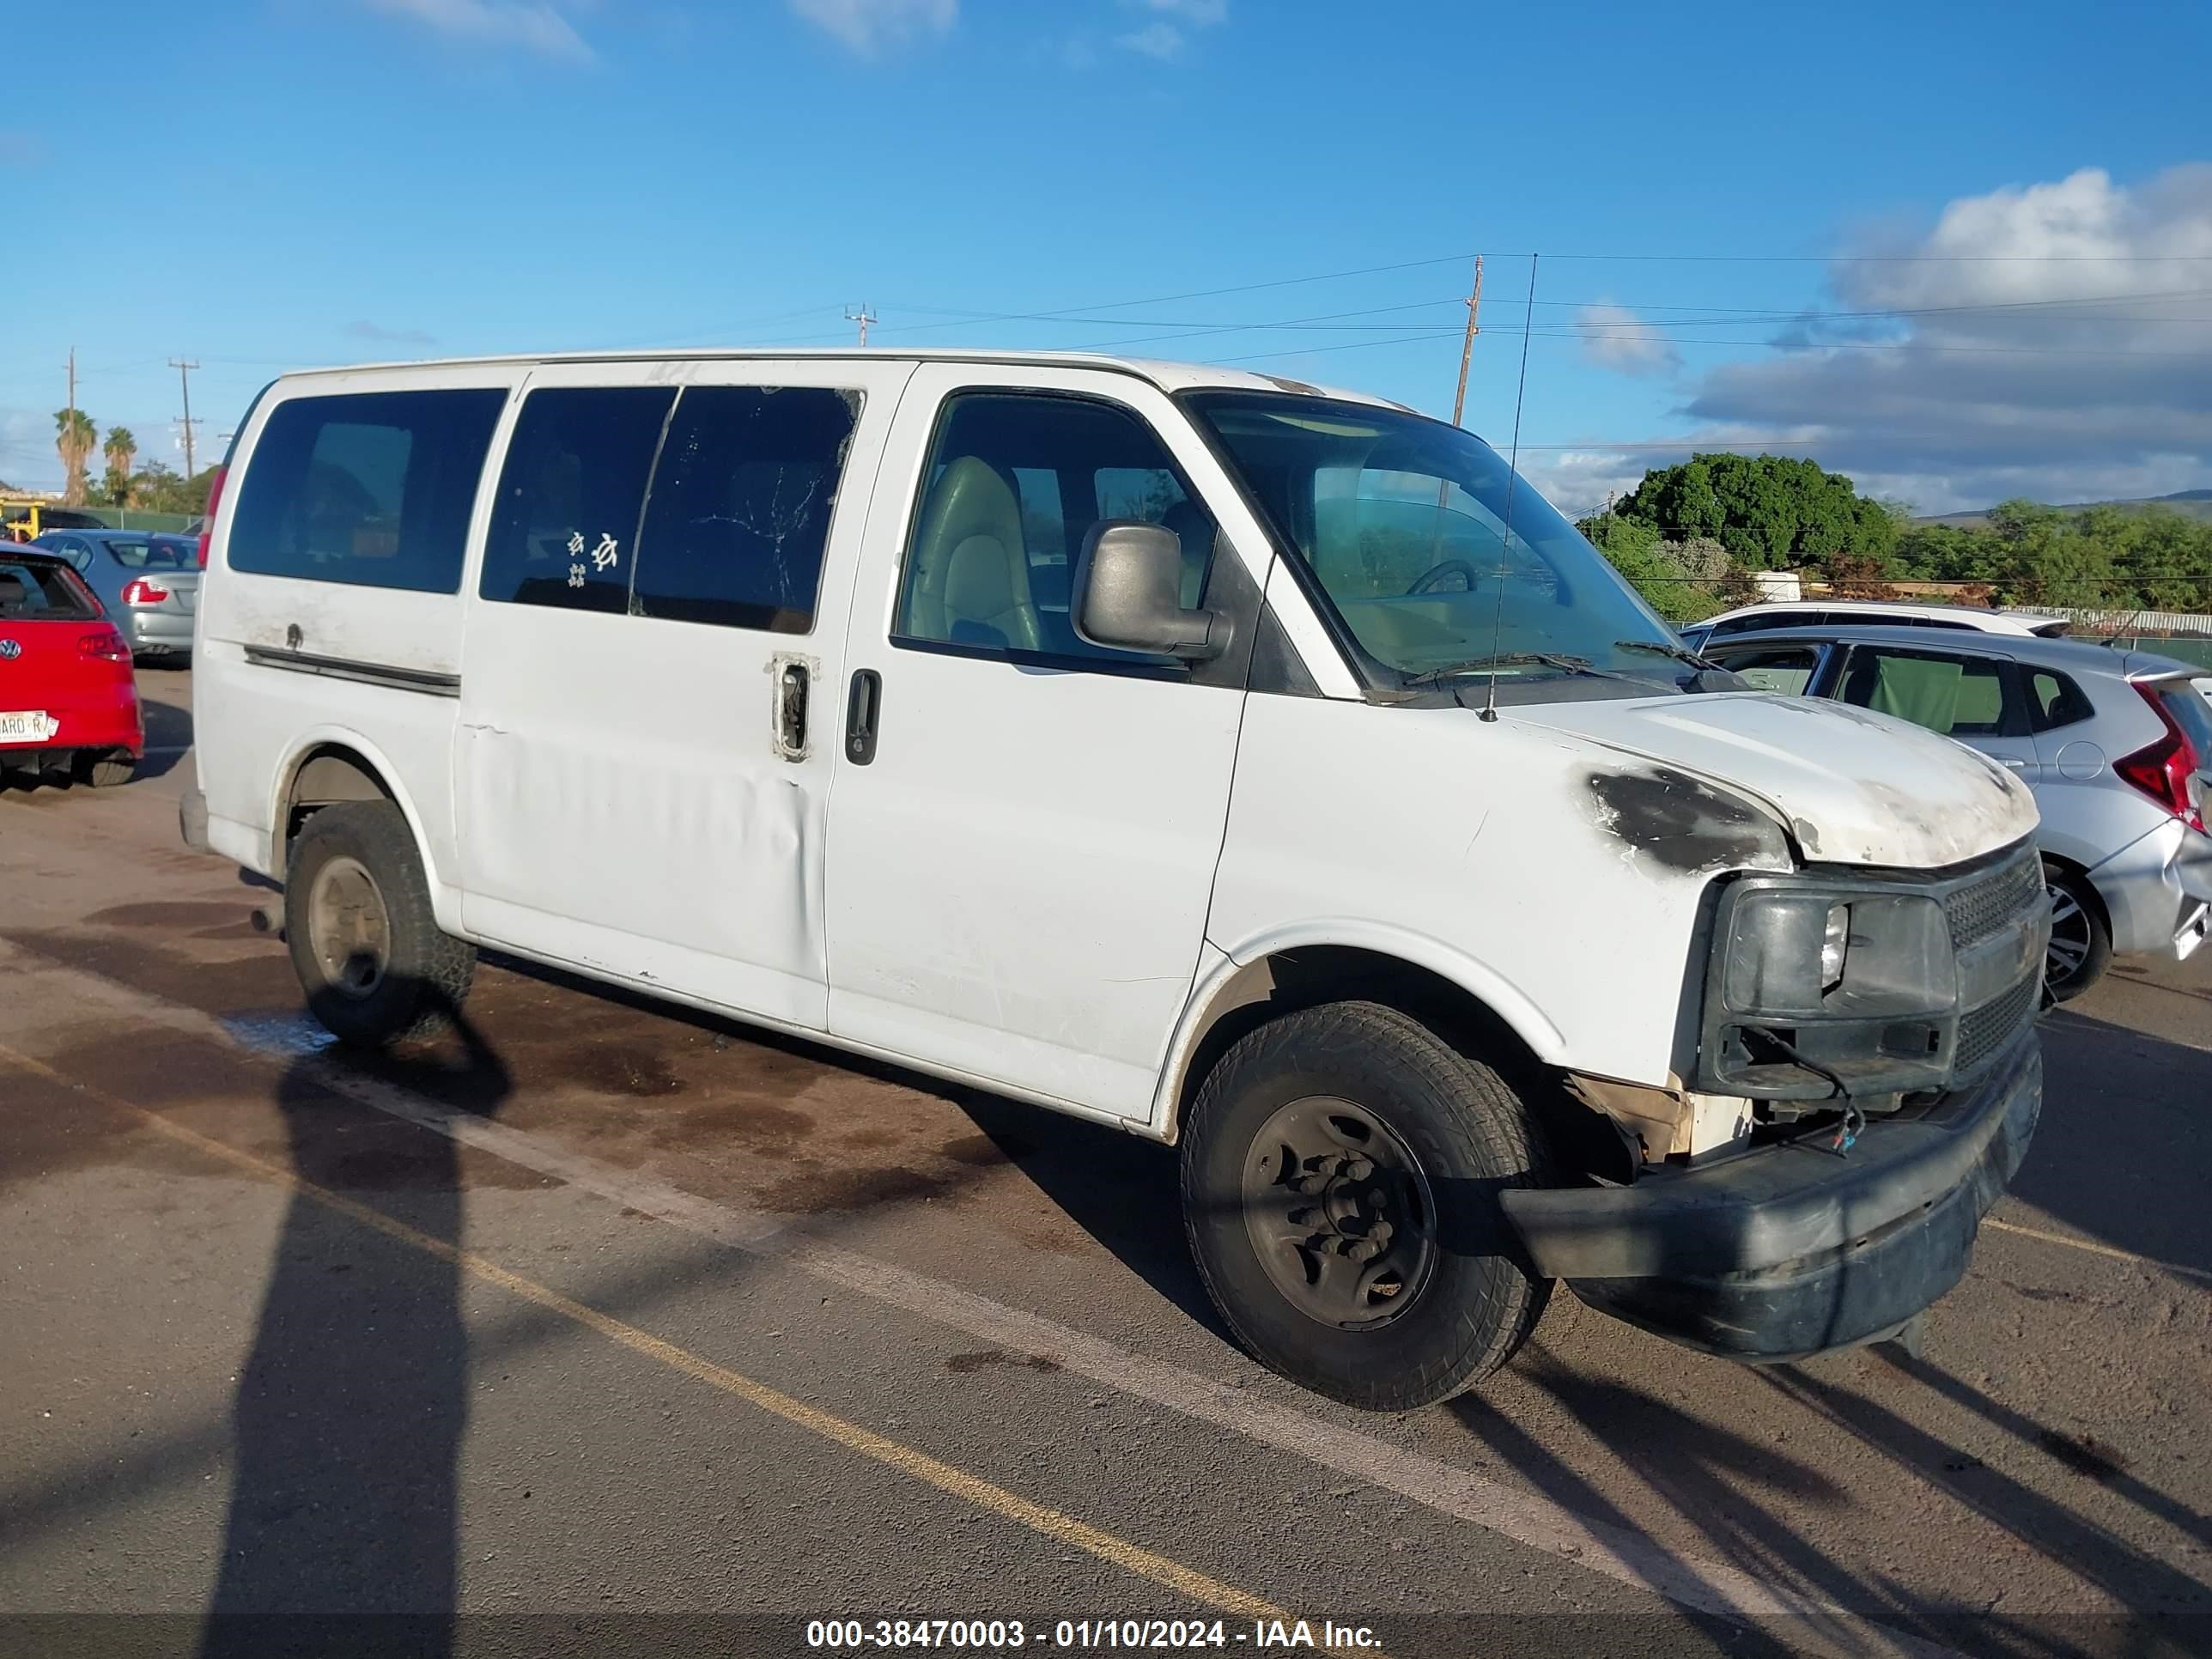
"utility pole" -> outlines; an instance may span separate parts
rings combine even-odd
[[[1454,408],[1454,422],[1456,426],[1462,422],[1474,341],[1479,332],[1478,318],[1483,273],[1483,259],[1479,254],[1475,258],[1472,291],[1466,303],[1468,315]]]
[[[185,477],[189,479],[194,475],[194,422],[191,414],[189,398],[189,372],[201,366],[195,361],[169,360],[168,366],[179,369],[183,399],[182,440],[185,454]]]
[[[858,325],[858,343],[864,348],[867,343],[869,327],[878,320],[864,304],[856,310],[848,307],[844,313],[845,319]]]

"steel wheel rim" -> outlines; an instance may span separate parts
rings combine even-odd
[[[308,895],[307,916],[310,949],[326,986],[352,999],[365,999],[374,994],[384,979],[390,948],[390,922],[383,898],[374,878],[357,859],[343,855],[331,859],[317,872]]]
[[[1345,1330],[1370,1330],[1401,1316],[1419,1297],[1435,1269],[1437,1255],[1436,1207],[1425,1173],[1407,1144],[1378,1115],[1355,1103],[1334,1097],[1304,1097],[1277,1109],[1255,1135],[1245,1157],[1241,1193],[1248,1235],[1265,1273],[1292,1307],[1320,1323]]]
[[[2054,882],[2045,884],[2051,910],[2051,927],[2046,952],[2046,981],[2054,985],[2066,983],[2077,974],[2088,959],[2094,943],[2094,932],[2086,908],[2068,889]]]

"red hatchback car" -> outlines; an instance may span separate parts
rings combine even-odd
[[[0,780],[24,774],[76,779],[100,787],[125,781],[143,753],[143,728],[129,647],[91,592],[65,561],[33,549],[0,545]]]

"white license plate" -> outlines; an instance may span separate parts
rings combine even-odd
[[[42,741],[52,736],[59,725],[43,711],[0,712],[0,741]]]

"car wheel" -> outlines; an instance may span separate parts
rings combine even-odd
[[[286,943],[312,1012],[331,1033],[347,1043],[368,1047],[434,1035],[450,1024],[470,987],[475,962],[474,946],[444,933],[436,924],[422,861],[403,814],[389,801],[335,804],[313,814],[293,843],[285,877]]]
[[[1291,1013],[1250,1032],[1229,1049],[1200,1089],[1186,1127],[1182,1163],[1185,1225],[1200,1275],[1229,1328],[1264,1364],[1316,1393],[1364,1409],[1401,1412],[1448,1398],[1501,1367],[1533,1329],[1551,1288],[1528,1264],[1498,1198],[1503,1188],[1544,1185],[1548,1173],[1541,1134],[1525,1102],[1499,1075],[1404,1013],[1376,1004],[1346,1001]]]
[[[138,762],[125,752],[79,757],[76,764],[78,780],[95,788],[117,787],[129,781],[134,775]]]
[[[2103,976],[2112,955],[2111,934],[2101,902],[2084,877],[2047,859],[2043,866],[2051,909],[2051,930],[2046,953],[2046,988],[2053,1000],[2063,1002],[2080,995]]]

